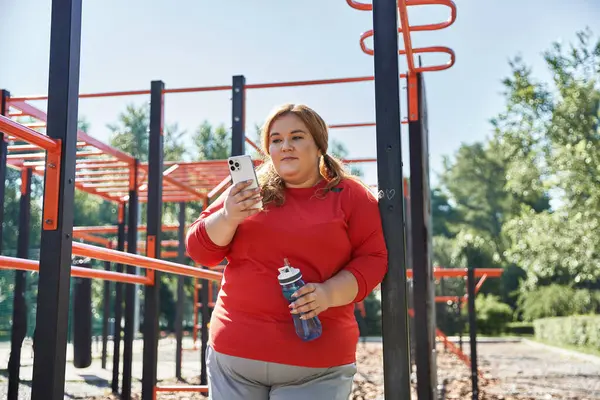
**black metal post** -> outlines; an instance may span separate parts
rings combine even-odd
[[[474,268],[472,263],[469,259],[471,257],[467,257],[469,264],[467,274],[468,300],[468,313],[469,323],[470,345],[471,374],[472,386],[472,400],[479,400],[478,391],[478,376],[477,372],[478,368],[477,363],[477,334],[475,302],[475,281]]]
[[[462,301],[461,297],[458,298],[457,307],[457,312],[458,332],[459,348],[462,353],[463,350],[463,333],[464,325],[463,327],[462,308]]]
[[[73,279],[72,325],[73,339],[73,365],[77,368],[85,368],[90,367],[92,360],[92,280],[85,278],[79,277]],[[86,257],[73,257],[72,265],[91,269],[91,259]]]
[[[436,398],[436,393],[437,384],[435,362],[435,300],[432,263],[431,256],[431,213],[429,181],[427,107],[422,74],[417,74],[415,78],[409,77],[409,85],[417,85],[417,102],[419,109],[418,121],[409,121],[410,175],[411,179],[410,190],[411,205],[412,263],[413,274],[414,318],[416,349],[417,394],[420,400],[432,400]],[[412,91],[408,90],[409,97]]]
[[[106,280],[104,281],[103,296],[103,304],[102,327],[102,339],[101,362],[101,368],[106,370],[107,358],[108,334],[108,327],[110,308],[111,291],[111,287],[110,281]],[[108,260],[104,262],[104,267],[106,271],[111,271],[111,264]]]
[[[164,114],[163,99],[164,83],[160,81],[152,81],[151,86],[150,126],[149,149],[148,180],[147,225],[147,257],[160,258],[161,250],[162,208],[163,153],[163,132]],[[160,272],[147,270],[147,275],[154,276],[154,285],[145,285],[144,332],[144,342],[142,388],[142,400],[153,400],[157,376],[160,299],[159,301],[160,281]]]
[[[184,291],[185,277],[179,274],[177,284],[177,302],[175,326],[176,332],[176,379],[182,379],[182,362],[183,340],[183,319],[185,299]],[[185,256],[186,250],[185,246],[186,202],[179,202],[179,212],[178,217],[179,221],[178,236],[178,262],[181,264],[185,264]]]
[[[234,156],[245,154],[245,76],[233,76],[232,101],[232,143],[231,154]]]
[[[9,376],[7,400],[17,400],[20,378],[20,365],[22,344],[27,332],[27,307],[25,299],[26,281],[26,271],[15,270],[15,282],[13,304],[13,322],[11,336],[11,350],[8,364]],[[25,259],[28,258],[29,246],[30,224],[31,194],[31,188],[32,168],[27,168],[22,171],[21,191],[19,217],[19,227],[17,249],[17,257]]]
[[[58,184],[53,190],[58,189],[57,202],[51,201],[52,193],[47,193],[49,180],[52,175],[53,163],[47,163],[45,176],[44,215],[56,214],[55,220],[45,217],[42,224],[35,339],[36,348],[34,359],[32,385],[32,400],[63,400],[64,391],[71,266],[75,169],[78,120],[78,110],[82,0],[52,0],[51,22],[47,136],[61,140],[60,166]]]
[[[111,388],[113,393],[116,394],[119,392],[120,360],[120,354],[122,330],[123,308],[123,284],[118,282],[115,285],[115,309],[113,341],[113,363]],[[118,218],[117,251],[124,251],[125,247],[125,204],[122,202],[119,206]],[[121,264],[117,264],[116,271],[122,273],[125,267]]]
[[[4,210],[4,200],[6,171],[7,155],[7,143],[4,139],[4,133],[0,131],[0,204],[1,210]],[[6,90],[0,90],[0,115],[8,115],[8,102],[11,94]],[[3,246],[3,228],[4,213],[0,211],[0,251]]]
[[[125,315],[124,338],[122,389],[122,400],[131,400],[133,348],[134,332],[135,295],[136,286],[128,283],[125,287]],[[133,254],[137,254],[138,208],[138,199],[137,180],[139,161],[136,159],[133,166],[133,175],[129,195],[128,219],[127,242],[127,251]],[[136,275],[136,266],[127,265],[127,274]]]
[[[201,289],[200,290],[201,314],[202,319],[201,324],[201,376],[200,374],[201,385],[207,385],[207,371],[206,360],[208,340],[208,324],[210,320],[210,311],[209,304],[211,300],[209,298],[209,285],[212,283],[208,280],[203,280]]]
[[[381,213],[383,229],[388,250],[388,272],[382,283],[382,323],[384,375],[385,400],[402,400],[411,399],[409,338],[408,325],[406,259],[405,227],[402,164],[400,103],[399,90],[397,0],[373,0],[375,93],[377,152],[378,167],[379,207]]]

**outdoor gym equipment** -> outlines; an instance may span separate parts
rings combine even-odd
[[[12,97],[4,90],[0,112],[0,131],[9,141],[17,139],[28,143],[8,146],[4,139],[0,148],[0,176],[3,180],[6,165],[43,176],[45,180],[40,261],[1,256],[1,268],[39,271],[38,309],[36,323],[36,343],[32,389],[32,400],[59,400],[64,394],[66,334],[70,275],[128,283],[125,295],[125,345],[122,396],[127,399],[131,397],[131,367],[133,330],[134,284],[145,285],[144,343],[142,399],[151,400],[164,391],[206,391],[207,387],[157,387],[156,380],[159,272],[171,273],[219,282],[221,273],[161,260],[161,203],[195,201],[205,204],[229,184],[225,160],[195,164],[178,163],[170,166],[163,162],[162,143],[164,94],[223,90],[232,91],[232,155],[244,154],[246,144],[259,148],[244,135],[244,94],[246,90],[296,86],[375,81],[376,122],[347,125],[343,126],[376,126],[379,204],[389,255],[389,269],[382,285],[382,302],[385,400],[410,399],[410,355],[408,343],[407,258],[403,187],[399,79],[406,79],[408,112],[411,182],[410,188],[412,233],[409,238],[414,282],[417,380],[417,391],[420,399],[434,399],[435,366],[432,354],[435,336],[433,318],[433,277],[430,254],[427,111],[423,73],[451,68],[455,54],[447,47],[412,48],[410,32],[445,28],[455,22],[456,8],[450,0],[374,0],[373,5],[346,0],[352,8],[373,11],[373,48],[369,50],[364,43],[371,33],[364,34],[360,44],[364,52],[374,56],[375,76],[281,83],[246,84],[243,76],[235,76],[231,85],[196,88],[166,89],[162,81],[153,81],[149,90],[79,95],[79,68],[82,0],[52,0],[49,89],[48,96]],[[82,98],[127,95],[151,95],[149,163],[143,163],[77,130],[78,100]],[[76,188],[128,207],[127,252],[84,244],[73,241],[73,199]],[[409,25],[407,7],[420,5],[444,5],[451,9],[451,17],[447,22],[414,27]],[[127,270],[107,271],[70,266],[72,254],[127,265]],[[137,210],[140,202],[148,202],[148,219],[145,256],[137,255]],[[415,66],[414,54],[440,52],[450,54],[450,61],[444,65]],[[48,99],[48,115],[30,105],[31,101]],[[31,116],[38,121],[29,127],[10,119],[19,116]],[[399,74],[398,54],[406,56],[408,67],[407,74]],[[105,176],[113,176],[119,187],[106,187]],[[470,285],[474,285],[474,268],[467,270]],[[135,275],[135,266],[146,269],[146,276]],[[404,50],[398,50],[398,32],[402,35]],[[33,130],[46,123],[46,135]],[[474,310],[474,296],[469,296],[469,309]]]

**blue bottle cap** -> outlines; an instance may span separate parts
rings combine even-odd
[[[279,283],[282,285],[293,283],[302,278],[302,274],[300,270],[289,265],[287,258],[284,261],[285,265],[278,269],[280,273],[278,277]]]

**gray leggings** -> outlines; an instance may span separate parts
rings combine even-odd
[[[316,368],[300,367],[240,358],[218,353],[209,346],[207,350],[207,368],[210,400],[348,400],[351,393],[354,376],[356,372],[356,364],[351,364],[330,368]]]

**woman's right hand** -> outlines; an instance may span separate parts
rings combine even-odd
[[[252,181],[244,181],[232,186],[225,200],[223,207],[223,216],[229,223],[238,225],[248,217],[258,213],[262,210],[260,208],[252,208],[261,201],[260,188],[248,189]]]

